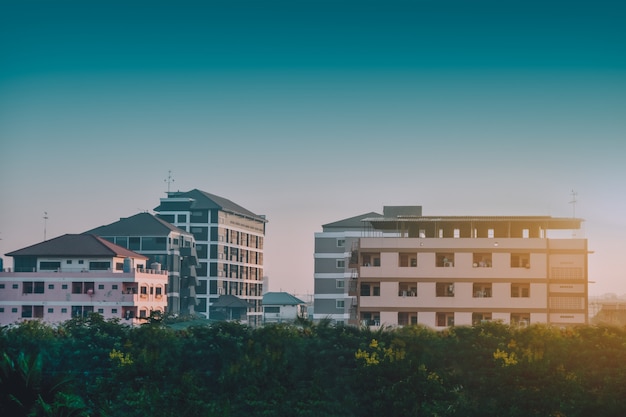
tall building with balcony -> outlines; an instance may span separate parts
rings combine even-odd
[[[198,263],[195,244],[193,235],[151,214],[143,212],[126,218],[121,218],[119,221],[90,230],[84,233],[97,235],[107,240],[118,245],[144,255],[148,258],[147,265],[159,264],[161,268],[168,272],[167,297],[167,312],[173,314],[193,315],[195,313],[196,297],[195,292],[197,284],[196,267]]]
[[[368,213],[323,225],[321,233],[315,233],[314,276],[314,312],[312,317],[314,321],[325,320],[330,320],[334,323],[347,324],[350,318],[350,310],[355,307],[356,295],[349,295],[349,286],[351,282],[355,286],[356,266],[350,259],[353,249],[357,247],[359,239],[363,236],[363,219],[381,215],[374,212]]]
[[[234,296],[251,305],[246,314],[248,324],[257,325],[262,323],[263,248],[266,220],[264,216],[256,214],[227,199],[196,189],[185,192],[169,192],[167,197],[160,200],[160,205],[154,209],[160,218],[192,234],[195,238],[198,261],[197,271],[198,285],[196,289],[196,313],[211,318],[222,312],[211,308],[222,295]]]
[[[392,206],[384,207],[384,215],[363,218],[362,234],[352,256],[355,268],[349,293],[357,299],[350,320],[352,324],[369,326],[422,324],[435,328],[445,328],[452,325],[471,325],[487,320],[495,320],[514,325],[545,323],[562,326],[587,323],[588,274],[587,269],[588,251],[586,238],[549,238],[551,231],[579,229],[583,220],[575,218],[556,218],[548,216],[426,216],[409,214]]]
[[[124,248],[94,235],[67,234],[6,254],[13,258],[13,269],[0,272],[0,325],[7,325],[26,320],[38,319],[50,323],[59,323],[76,316],[85,316],[91,313],[99,313],[106,319],[117,318],[128,324],[138,324],[154,311],[164,312],[166,307],[165,289],[167,282],[167,273],[158,269],[146,269],[147,257]]]

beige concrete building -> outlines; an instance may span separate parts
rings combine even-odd
[[[586,239],[576,238],[555,239],[549,237],[550,232],[556,230],[580,229],[582,219],[544,216],[434,216],[406,215],[406,207],[385,207],[383,216],[364,218],[362,236],[347,261],[347,267],[352,270],[348,294],[356,298],[350,317],[350,323],[370,326],[423,324],[435,328],[445,328],[452,325],[472,325],[487,319],[518,325],[548,323],[561,326],[587,323],[588,270],[587,265],[588,252]]]

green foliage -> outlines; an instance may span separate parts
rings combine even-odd
[[[543,325],[518,328],[491,322],[473,327],[455,327],[439,332],[420,326],[376,330],[303,321],[290,325],[282,324],[253,328],[236,323],[224,322],[170,328],[157,316],[140,327],[130,327],[95,315],[73,319],[55,328],[33,321],[0,330],[0,416],[130,417],[241,416],[364,416],[391,415],[414,416],[531,416],[626,416],[626,328],[592,326],[558,329]]]

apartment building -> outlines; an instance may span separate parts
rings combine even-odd
[[[167,313],[176,314],[191,315],[195,314],[197,280],[196,267],[198,263],[195,240],[193,235],[147,212],[143,212],[85,232],[87,234],[94,234],[118,245],[144,255],[148,258],[147,265],[151,265],[156,262],[168,273],[168,283],[166,288],[167,304]]]
[[[196,189],[185,192],[169,192],[167,197],[160,200],[160,205],[154,209],[160,218],[192,234],[195,238],[198,263],[196,268],[198,283],[196,290],[196,313],[211,319],[212,307],[221,295],[232,295],[252,305],[247,311],[247,322],[251,325],[258,325],[262,323],[263,248],[266,220],[264,216],[256,214],[227,199]]]
[[[452,325],[471,325],[486,320],[496,320],[513,325],[527,325],[533,323],[547,323],[561,326],[587,323],[588,251],[586,238],[550,238],[552,231],[580,229],[582,219],[544,216],[425,216],[407,213],[408,207],[385,206],[383,215],[363,218],[362,235],[347,262],[345,274],[351,276],[348,293],[356,299],[350,315],[350,324],[371,326],[423,324],[435,328],[445,328]]]
[[[356,295],[349,295],[348,286],[356,273],[356,269],[348,267],[353,248],[355,248],[363,234],[363,219],[380,216],[377,212],[372,212],[322,225],[322,233],[315,233],[314,276],[314,298],[313,321],[330,320],[334,323],[341,324],[347,324],[350,318],[350,312],[356,302]]]
[[[85,316],[91,313],[99,313],[106,319],[117,318],[128,324],[139,324],[142,318],[149,317],[152,311],[164,312],[166,307],[165,289],[167,282],[167,273],[161,270],[157,263],[152,270],[146,267],[147,257],[124,248],[94,235],[82,234],[67,234],[6,254],[13,259],[13,269],[6,268],[0,275],[0,325],[8,325],[25,320],[37,319],[49,323],[59,323],[76,316]]]

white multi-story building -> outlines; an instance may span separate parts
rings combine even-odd
[[[155,210],[159,217],[192,234],[195,239],[198,262],[195,312],[211,319],[222,319],[222,311],[210,308],[222,294],[234,296],[253,306],[247,311],[247,322],[252,325],[262,324],[263,268],[263,248],[266,220],[264,216],[256,214],[224,198],[195,189],[187,192],[169,192],[167,198],[161,199],[160,204]]]
[[[384,215],[363,218],[362,234],[352,254],[345,254],[346,275],[351,275],[348,294],[356,299],[351,314],[350,323],[370,326],[423,324],[435,328],[444,328],[451,325],[471,325],[486,320],[497,320],[511,324],[548,323],[562,326],[587,323],[588,252],[586,239],[575,238],[555,239],[548,236],[551,230],[579,229],[583,220],[572,218],[555,218],[548,216],[426,216],[407,214],[407,207],[384,207]]]
[[[153,269],[146,269],[146,257],[93,235],[83,234],[68,234],[6,254],[14,259],[14,266],[0,273],[0,325],[8,325],[24,320],[38,319],[50,323],[59,323],[76,316],[85,316],[91,313],[100,313],[105,319],[118,318],[129,324],[135,324],[148,317],[153,311],[164,312],[167,302],[165,292],[168,276],[156,263]]]

